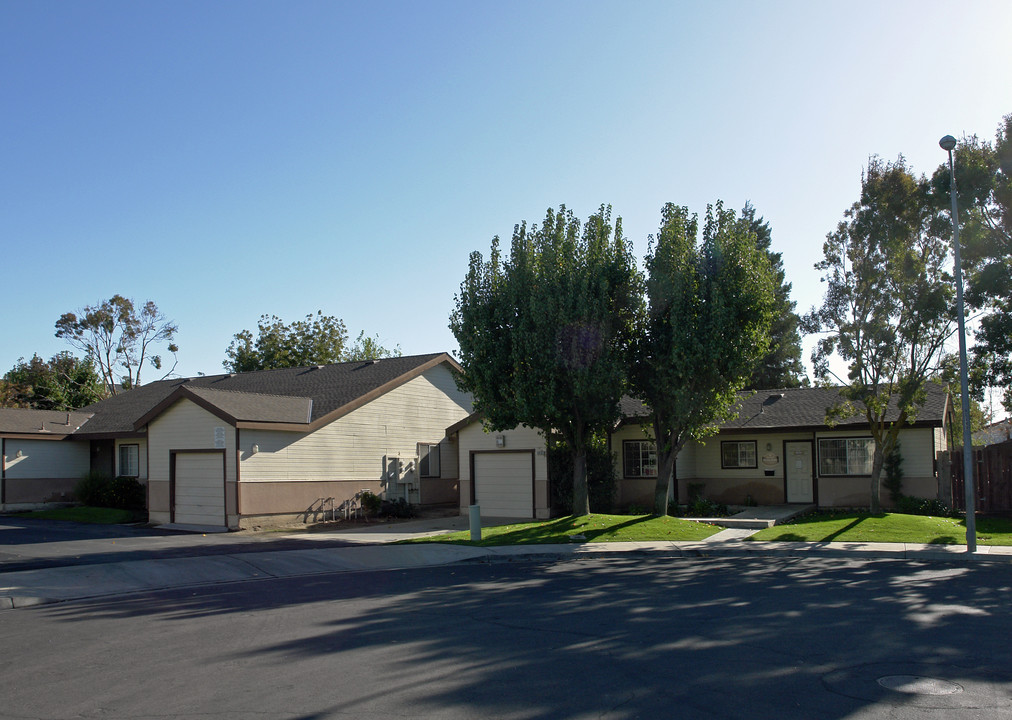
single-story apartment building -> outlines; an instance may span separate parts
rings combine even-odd
[[[455,504],[458,498],[456,453],[444,428],[472,414],[472,397],[458,388],[454,375],[461,368],[447,353],[169,380],[146,384],[71,414],[24,410],[0,411],[0,442],[4,443],[1,482],[4,507],[71,499],[74,483],[89,470],[136,478],[147,486],[149,520],[153,522],[234,528],[276,524],[322,515],[350,501],[364,490],[417,504]]]
[[[858,414],[827,422],[827,410],[840,402],[840,389],[818,387],[741,392],[732,419],[722,424],[718,433],[702,441],[689,441],[679,454],[669,495],[684,504],[696,491],[704,498],[727,504],[815,504],[821,507],[868,507],[873,443],[864,415]],[[461,512],[472,502],[481,506],[481,515],[538,518],[550,517],[547,458],[544,438],[536,431],[522,427],[502,432],[484,433],[477,414],[447,428],[459,454]],[[905,495],[949,500],[938,467],[938,455],[948,449],[948,429],[952,408],[946,388],[931,384],[921,411],[899,433]],[[641,401],[626,397],[621,403],[622,418],[607,438],[615,463],[616,507],[652,508],[658,465],[648,408]],[[883,489],[882,504],[889,506],[889,496]]]

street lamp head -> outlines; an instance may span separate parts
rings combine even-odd
[[[947,135],[940,139],[939,144],[942,149],[948,151],[952,151],[955,147],[957,143],[956,139],[952,135]]]

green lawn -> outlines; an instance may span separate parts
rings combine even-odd
[[[101,524],[117,524],[142,521],[146,518],[143,513],[138,514],[132,511],[108,508],[85,506],[78,506],[36,511],[18,514],[22,517],[37,519],[57,520]]]
[[[808,515],[785,524],[762,530],[748,539],[755,541],[858,542],[883,542],[929,544],[965,544],[966,532],[963,519],[890,513],[875,515],[867,513],[826,513]],[[977,518],[977,541],[979,545],[1012,545],[1012,518]]]
[[[482,528],[482,541],[472,544],[469,531],[412,540],[404,542],[431,542],[486,546],[583,542],[681,541],[701,540],[723,529],[716,526],[669,517],[590,514],[579,518],[568,517],[551,520]],[[582,535],[584,539],[571,539],[575,535]]]

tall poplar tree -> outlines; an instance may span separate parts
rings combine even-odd
[[[574,481],[573,515],[590,513],[586,474],[586,448],[593,433],[610,428],[619,416],[619,400],[626,387],[627,351],[635,329],[635,320],[642,303],[641,278],[629,244],[622,235],[620,218],[612,226],[610,206],[603,206],[583,224],[564,205],[556,212],[549,209],[541,226],[522,223],[515,227],[508,258],[501,257],[498,237],[494,238],[487,262],[479,252],[472,253],[468,271],[456,297],[450,327],[460,345],[461,386],[474,394],[475,409],[483,413],[487,429],[504,430],[522,424],[539,429],[546,438],[552,432],[560,433],[573,453]]]
[[[667,515],[669,482],[673,480],[676,458],[687,441],[715,434],[721,421],[727,418],[759,359],[767,352],[775,299],[775,276],[766,253],[759,248],[748,217],[738,218],[719,203],[714,207],[708,205],[701,244],[698,240],[698,219],[685,208],[669,204],[663,207],[661,223],[646,259],[648,309],[633,353],[632,374],[633,392],[650,406],[658,457],[658,471],[654,503],[655,515]]]

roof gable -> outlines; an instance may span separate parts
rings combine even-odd
[[[85,408],[96,415],[82,433],[91,435],[136,433],[168,406],[185,397],[226,420],[241,427],[269,427],[275,429],[310,431],[330,422],[441,364],[460,371],[460,367],[448,353],[431,354],[365,361],[159,381],[123,393]]]

